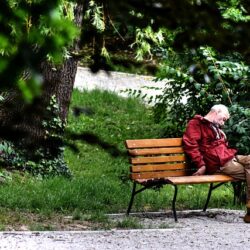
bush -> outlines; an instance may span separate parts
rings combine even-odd
[[[70,177],[71,175],[69,169],[64,160],[64,154],[63,137],[64,125],[59,117],[59,108],[56,102],[55,96],[52,96],[49,106],[47,108],[47,114],[45,119],[43,120],[42,125],[45,130],[45,143],[42,145],[34,145],[34,148],[27,148],[22,141],[14,143],[7,141],[2,141],[0,144],[0,162],[1,166],[7,169],[14,169],[23,171],[27,171],[36,176],[43,177],[49,177],[59,175]]]
[[[240,105],[232,105],[229,110],[231,115],[231,117],[227,123],[225,127],[225,131],[228,137],[230,144],[238,149],[238,154],[250,154],[250,109],[248,108],[241,107]]]
[[[224,57],[217,55],[215,51],[211,48],[206,47],[202,47],[194,52],[170,57],[161,65],[161,69],[157,77],[156,81],[161,80],[166,82],[165,88],[162,95],[158,97],[157,102],[154,108],[155,119],[165,126],[164,136],[168,137],[181,136],[186,126],[187,121],[192,118],[195,114],[205,115],[214,104],[221,103],[228,106],[232,114],[232,117],[226,130],[233,145],[239,148],[241,153],[245,153],[249,152],[250,145],[249,136],[249,95],[250,85],[249,83],[250,67],[239,60],[241,56],[232,54]]]

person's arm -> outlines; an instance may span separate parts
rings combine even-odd
[[[200,148],[199,143],[201,139],[201,133],[200,124],[199,120],[193,119],[188,124],[185,132],[183,136],[184,151],[190,158],[192,162],[197,168],[198,170],[193,174],[196,175],[201,175],[205,174],[206,168],[205,163],[203,159],[203,157],[200,151]]]
[[[192,174],[195,176],[204,175],[206,171],[206,166],[204,165],[198,169],[195,173]]]

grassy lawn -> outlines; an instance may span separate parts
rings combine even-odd
[[[124,145],[125,139],[146,138],[155,138],[160,137],[161,127],[154,123],[151,110],[135,99],[127,99],[119,97],[115,94],[101,91],[81,92],[74,90],[66,133],[68,138],[78,138],[69,140],[77,146],[78,151],[74,151],[68,146],[65,151],[65,159],[74,176],[70,179],[59,177],[51,179],[40,180],[25,174],[12,173],[12,180],[0,185],[0,230],[24,229],[37,230],[74,229],[76,224],[81,228],[107,228],[111,226],[107,220],[106,213],[117,213],[126,211],[130,196],[131,188],[131,183],[128,179],[128,172],[129,166]],[[132,211],[155,211],[171,209],[171,202],[173,191],[171,187],[164,187],[160,191],[149,190],[137,196]],[[205,201],[209,185],[180,186],[177,202],[177,209],[193,209],[202,208]],[[232,206],[233,193],[230,186],[224,186],[213,192],[209,207],[230,208],[240,208],[239,205]],[[75,106],[83,108],[89,114],[82,114],[75,116],[73,111]]]

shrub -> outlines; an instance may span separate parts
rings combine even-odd
[[[239,154],[250,154],[250,109],[248,108],[241,107],[240,105],[232,105],[229,110],[231,115],[231,117],[227,123],[225,127],[225,131],[228,137],[230,144],[237,148]]]
[[[156,81],[161,80],[166,82],[165,88],[162,95],[158,97],[157,102],[154,108],[155,119],[160,123],[165,125],[164,135],[168,137],[181,136],[186,126],[187,121],[196,114],[205,115],[214,104],[222,103],[229,106],[232,116],[226,129],[232,142],[233,146],[239,147],[240,151],[245,153],[249,152],[250,145],[249,136],[249,95],[250,85],[249,83],[250,67],[239,60],[241,56],[232,54],[228,56],[223,57],[217,54],[212,48],[202,46],[199,50],[185,55],[175,55],[167,60],[161,65],[161,69],[157,77]]]
[[[68,177],[72,175],[71,174],[68,167],[64,161],[64,154],[63,137],[64,125],[58,115],[59,108],[56,102],[55,96],[52,96],[50,104],[47,108],[47,118],[43,120],[42,124],[45,130],[46,141],[45,145],[41,145],[34,150],[24,147],[23,142],[15,143],[7,141],[2,141],[0,144],[0,164],[4,167],[10,169],[15,169],[23,171],[27,171],[31,173],[36,176],[45,177],[60,175],[63,175]]]

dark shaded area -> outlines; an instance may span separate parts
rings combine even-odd
[[[123,157],[127,156],[127,153],[123,151],[122,151],[115,145],[113,145],[103,140],[98,136],[90,132],[85,131],[83,132],[78,133],[74,133],[68,130],[66,130],[65,134],[65,138],[66,138],[64,142],[66,146],[67,146],[72,150],[75,152],[79,152],[79,150],[75,144],[76,143],[70,143],[70,141],[76,142],[74,141],[80,141],[85,142],[91,145],[95,145],[103,149],[112,156],[115,157]]]
[[[113,54],[120,52],[124,53],[123,59],[115,57],[113,63],[126,67],[136,66],[136,61],[131,55],[127,56],[132,51],[130,45],[134,42],[135,34],[135,27],[144,28],[150,24],[155,31],[160,27],[164,27],[172,31],[178,30],[173,46],[174,50],[181,52],[187,48],[192,49],[196,49],[201,46],[211,46],[222,53],[233,52],[240,52],[246,61],[250,62],[250,51],[248,43],[250,36],[250,27],[249,22],[239,21],[235,21],[223,18],[217,2],[209,0],[205,1],[176,0],[144,1],[140,0],[116,1],[111,0],[109,1],[98,1],[98,4],[104,4],[105,24],[106,28],[103,33],[99,33],[84,19],[82,24],[84,28],[81,34],[81,43],[89,48],[92,48],[92,52],[90,67],[93,72],[97,72],[100,68],[108,71],[112,69],[104,57],[101,56],[101,49],[104,44],[110,53]],[[249,12],[249,1],[242,1],[244,8]],[[143,14],[143,18],[130,14],[131,11]],[[115,23],[116,30],[114,30],[113,23]],[[150,22],[153,18],[154,22]]]
[[[77,117],[81,115],[81,114],[84,115],[91,116],[95,114],[94,110],[92,108],[86,107],[76,106],[72,108],[73,114],[73,115]]]
[[[249,51],[248,41],[250,37],[250,28],[249,23],[239,21],[237,23],[231,20],[227,20],[226,23],[233,28],[229,29],[224,28],[222,24],[225,23],[225,19],[223,19],[221,13],[218,8],[216,1],[196,1],[182,0],[152,1],[131,0],[129,1],[123,1],[119,3],[115,3],[114,1],[108,1],[110,11],[118,21],[128,24],[133,23],[141,27],[146,27],[152,18],[156,21],[151,25],[155,30],[161,26],[173,30],[177,29],[181,30],[175,39],[174,46],[176,49],[181,50],[186,47],[191,48],[196,48],[202,45],[209,45],[221,52],[236,51],[240,52],[249,59],[250,49]],[[139,19],[128,15],[127,12],[132,9],[143,14],[143,19]],[[249,1],[242,1],[247,11],[249,11]]]

